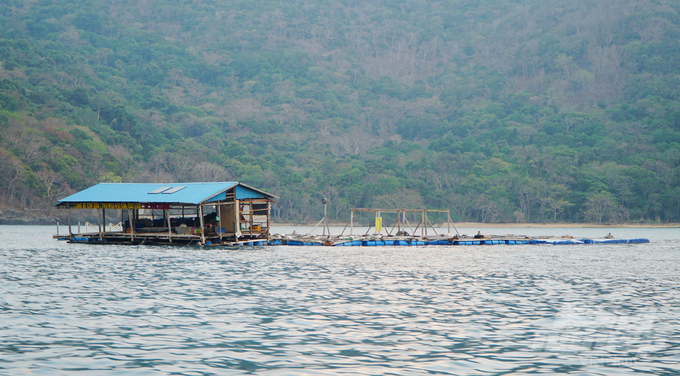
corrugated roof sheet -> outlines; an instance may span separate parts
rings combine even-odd
[[[153,203],[197,204],[210,201],[216,196],[235,186],[239,186],[236,192],[236,199],[249,198],[271,198],[275,196],[241,184],[237,182],[208,182],[204,183],[164,183],[160,184],[140,183],[101,183],[60,200],[58,205],[70,203],[92,202]],[[186,187],[181,189],[178,187]]]

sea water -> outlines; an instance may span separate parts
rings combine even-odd
[[[617,237],[650,238],[649,244],[380,247],[295,247],[287,246],[244,248],[159,247],[69,244],[51,239],[55,228],[4,226],[0,228],[0,375],[241,375],[408,375],[437,374],[470,375],[549,374],[610,375],[639,373],[680,374],[680,229],[488,229],[483,232],[501,234],[603,236],[610,232]],[[458,229],[473,235],[478,229]]]

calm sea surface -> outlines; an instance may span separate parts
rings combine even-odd
[[[80,245],[51,240],[55,228],[0,226],[0,375],[219,375],[242,374],[275,375],[411,375],[434,374],[475,375],[544,374],[613,375],[638,373],[680,375],[680,229],[487,229],[482,232],[498,234],[604,236],[608,232],[621,238],[647,237],[652,243],[627,245],[398,247],[274,247],[221,249]],[[474,234],[476,229],[461,229],[461,233]]]

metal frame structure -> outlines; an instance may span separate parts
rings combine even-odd
[[[362,212],[375,213],[375,219],[380,218],[382,213],[397,213],[397,218],[390,232],[385,226],[385,230],[389,236],[397,227],[398,233],[402,232],[402,225],[408,225],[411,230],[413,236],[420,228],[421,232],[421,236],[428,236],[428,228],[431,228],[436,235],[436,231],[434,227],[427,217],[427,212],[433,212],[446,213],[447,217],[447,232],[451,233],[451,228],[452,226],[458,235],[458,230],[457,230],[451,219],[449,210],[421,209],[386,209],[364,208],[352,208],[350,211],[350,220],[349,224],[350,228],[350,235],[353,235],[354,225],[354,212]],[[407,213],[421,213],[421,218],[414,230],[406,218]],[[376,220],[374,219],[369,228],[367,234],[372,228],[376,228]]]

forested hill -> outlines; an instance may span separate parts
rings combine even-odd
[[[242,181],[281,197],[273,212],[275,221],[312,222],[322,217],[321,197],[329,197],[331,218],[345,221],[348,207],[424,207],[451,210],[453,219],[486,222],[680,222],[680,2],[667,0],[517,0],[385,1],[92,0],[87,1],[7,0],[0,3],[0,209],[45,209],[48,215],[55,200],[99,182]]]

